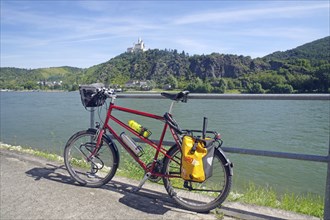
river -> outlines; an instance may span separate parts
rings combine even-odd
[[[194,99],[184,103],[179,103],[174,106],[173,113],[183,128],[201,129],[203,115],[209,118],[209,130],[216,130],[221,132],[224,142],[224,146],[298,153],[320,155],[327,155],[329,146],[329,123],[330,101],[290,101],[268,100],[198,100]],[[82,106],[78,92],[1,92],[1,142],[13,145],[26,146],[62,155],[65,144],[69,137],[78,130],[88,129],[90,121],[90,113]],[[234,163],[234,189],[240,189],[250,182],[260,185],[267,185],[280,192],[294,192],[300,194],[310,193],[323,196],[325,188],[326,168],[326,163],[300,161],[236,154],[228,154],[229,159]],[[116,103],[123,106],[162,115],[168,109],[170,101],[163,99],[121,99],[117,98]],[[162,125],[158,121],[150,120],[140,117],[119,113],[124,122],[134,119],[152,131],[152,138],[156,139],[159,135],[159,131]],[[99,114],[103,117],[105,109]],[[98,113],[96,112],[96,121],[98,121]]]

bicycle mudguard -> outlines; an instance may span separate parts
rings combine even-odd
[[[226,156],[223,150],[219,147],[214,150],[216,150],[220,153],[227,163],[226,162],[225,166],[228,167],[230,175],[233,176],[233,164]]]
[[[118,148],[114,142],[110,137],[110,136],[105,133],[104,132],[103,136],[113,147],[115,151],[115,156],[117,156],[118,160],[118,165],[120,161],[120,157]],[[95,133],[95,134],[97,133],[97,129],[91,128],[89,128],[88,131],[91,131]]]

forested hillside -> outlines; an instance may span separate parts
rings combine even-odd
[[[76,90],[79,84],[99,82],[114,86],[123,86],[130,80],[139,80],[148,83],[144,89],[158,88],[187,89],[193,92],[207,92],[222,93],[229,90],[238,92],[259,93],[329,92],[330,58],[330,36],[284,52],[276,52],[261,58],[252,59],[251,57],[214,53],[207,55],[189,55],[183,51],[154,49],[143,52],[125,53],[111,59],[107,62],[85,69],[66,67],[53,68],[29,70],[13,68],[1,68],[0,83],[0,88],[17,89],[43,89],[49,87],[45,82],[62,82],[56,89]]]
[[[1,68],[0,77],[0,88],[3,89],[20,90],[53,89],[57,89],[74,90],[78,89],[78,83],[82,82],[82,78],[84,70],[80,68],[70,67],[63,67],[42,68],[38,69],[22,69],[18,68],[6,67]]]
[[[320,60],[328,60],[329,62],[330,57],[329,52],[330,54],[329,48],[330,50],[330,37],[326,37],[319,40],[314,41],[310,43],[305,44],[294,49],[288,50],[284,52],[275,52],[271,54],[264,57],[265,58],[269,60],[272,59],[279,59],[283,60],[295,58],[300,59],[307,59],[311,61],[313,63],[317,62],[316,63]]]
[[[274,93],[311,92],[329,92],[330,42],[330,37],[327,37],[284,52],[277,52],[262,58],[251,59],[251,57],[247,56],[228,55],[215,53],[208,55],[198,55],[190,56],[183,51],[179,52],[176,50],[150,50],[143,53],[124,53],[98,66],[94,72],[90,72],[90,82],[97,80],[109,84],[118,84],[122,85],[130,79],[149,80],[151,85],[156,85],[161,88],[165,85],[170,84],[172,88],[187,89],[194,92],[212,92],[221,93],[226,91],[235,89],[242,92],[257,93],[263,93],[267,92]]]

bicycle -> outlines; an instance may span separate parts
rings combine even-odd
[[[110,99],[110,102],[103,125],[96,123],[96,129],[92,128],[75,133],[68,141],[64,150],[64,159],[65,165],[71,177],[81,185],[91,187],[99,187],[109,182],[115,174],[119,164],[119,151],[115,143],[116,139],[129,154],[141,167],[146,172],[138,186],[131,191],[137,192],[148,179],[154,182],[162,180],[167,193],[180,205],[185,209],[197,212],[207,212],[221,205],[229,194],[232,182],[233,166],[229,159],[227,158],[221,148],[222,142],[218,133],[213,131],[206,131],[206,122],[203,126],[203,131],[199,130],[182,130],[172,114],[172,110],[174,103],[183,102],[187,102],[189,91],[183,91],[176,94],[168,93],[160,93],[166,98],[172,100],[169,110],[162,116],[116,105],[115,102],[117,96],[114,90],[105,88],[101,85],[94,85],[80,89],[81,96],[84,107],[99,107],[103,105],[106,99]],[[203,135],[212,135],[212,139],[217,145],[214,152],[212,171],[213,175],[203,182],[197,182],[185,180],[181,177],[181,160],[182,154],[181,150],[182,140],[185,135],[191,135],[195,133],[203,133]],[[159,141],[149,139],[144,133],[138,132],[122,121],[113,115],[113,110],[119,111],[154,119],[157,121],[164,123]],[[148,163],[141,160],[137,151],[141,152],[141,149],[131,148],[124,140],[125,136],[119,135],[109,123],[109,120],[117,124],[126,131],[140,139],[141,141],[155,149],[155,153],[152,162]],[[175,144],[167,150],[163,145],[165,134],[169,130],[175,142]]]

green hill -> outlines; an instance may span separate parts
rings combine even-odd
[[[283,60],[292,59],[305,59],[309,60],[314,63],[314,62],[318,62],[320,60],[325,60],[329,61],[330,59],[330,36],[324,38],[305,44],[294,49],[288,50],[284,52],[280,52],[278,51],[264,57],[268,60],[277,59]]]
[[[207,55],[198,55],[190,56],[183,51],[154,49],[143,52],[123,53],[105,62],[86,69],[70,67],[61,67],[34,69],[1,68],[0,79],[0,88],[19,89],[60,89],[73,90],[77,89],[79,84],[102,82],[108,85],[124,86],[127,81],[132,80],[144,81],[148,85],[142,89],[157,88],[188,89],[193,92],[209,92],[220,93],[230,90],[251,93],[258,93],[329,92],[330,56],[330,36],[326,37],[284,52],[275,52],[262,58],[253,59],[247,56],[214,53]],[[50,82],[62,82],[53,86]]]
[[[329,43],[330,37],[327,37],[284,52],[276,52],[262,58],[253,59],[248,56],[242,56],[214,53],[207,55],[198,55],[190,56],[183,51],[179,53],[177,50],[149,50],[143,53],[124,53],[96,67],[94,72],[91,70],[88,78],[109,84],[118,84],[122,85],[130,79],[141,80],[150,80],[152,85],[156,85],[161,88],[165,85],[171,84],[171,88],[188,89],[194,92],[223,92],[227,89],[251,93],[262,93],[266,92],[273,93],[310,92],[329,92],[329,54],[330,48]]]
[[[8,67],[4,67],[0,68],[0,88],[5,89],[21,90],[25,89],[30,90],[42,89],[77,89],[79,81],[85,70],[80,68],[64,66],[62,67],[41,68],[35,69],[25,69]],[[72,85],[76,85],[75,88],[72,88]]]

